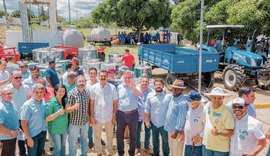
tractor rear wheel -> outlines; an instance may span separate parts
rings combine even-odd
[[[226,66],[224,70],[223,71],[222,75],[224,84],[226,89],[237,91],[241,88],[245,81],[245,77],[244,70],[239,65],[235,64],[231,64],[227,66]]]
[[[177,79],[177,76],[175,74],[169,73],[166,78],[165,82],[165,86],[166,86],[168,90],[172,90],[172,87],[171,86],[175,79]]]
[[[266,72],[264,71],[260,71],[257,73],[257,77],[256,77],[257,79],[258,87],[262,89],[269,90],[270,88],[270,64],[266,64],[262,67],[266,70]]]

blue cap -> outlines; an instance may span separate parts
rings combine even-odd
[[[197,91],[193,90],[190,91],[188,96],[186,96],[186,100],[190,101],[194,100],[195,101],[199,101],[203,98],[202,97]]]

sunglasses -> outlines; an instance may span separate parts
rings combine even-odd
[[[237,106],[233,105],[232,108],[235,109],[243,109],[245,107],[243,106]]]
[[[16,79],[22,79],[22,77],[13,77]]]

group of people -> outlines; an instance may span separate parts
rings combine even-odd
[[[239,91],[239,96],[227,104],[222,104],[226,95],[221,88],[214,88],[209,94],[210,102],[206,105],[201,102],[202,97],[197,91],[190,91],[188,96],[184,96],[183,92],[186,88],[182,80],[176,79],[171,86],[173,91],[167,92],[164,88],[164,81],[158,77],[153,83],[153,88],[149,87],[150,83],[148,75],[143,74],[138,84],[134,82],[131,66],[123,71],[123,75],[119,77],[121,84],[116,79],[116,72],[114,68],[98,71],[92,67],[88,69],[89,81],[86,80],[84,72],[79,66],[78,58],[73,58],[70,64],[65,65],[67,71],[63,76],[63,83],[60,83],[59,76],[55,69],[55,62],[51,60],[45,74],[45,79],[39,76],[39,70],[37,66],[31,66],[29,72],[25,63],[18,64],[19,69],[15,68],[7,71],[7,60],[0,60],[0,91],[1,95],[0,110],[0,130],[1,154],[5,156],[16,156],[16,143],[18,143],[20,156],[35,156],[43,154],[46,139],[48,135],[55,156],[66,156],[66,142],[68,142],[68,155],[73,156],[77,155],[77,143],[80,143],[82,156],[87,155],[89,147],[94,147],[98,156],[104,154],[113,155],[113,133],[116,128],[117,151],[119,156],[125,155],[124,144],[125,135],[128,128],[129,147],[128,154],[132,156],[144,149],[147,154],[155,156],[160,155],[160,142],[162,142],[162,152],[164,156],[186,155],[202,156],[256,156],[266,145],[266,136],[260,122],[256,118],[256,114],[253,104],[255,97],[255,91],[250,87],[242,87]],[[143,126],[145,131],[144,140],[144,146],[141,145],[141,130]],[[105,144],[101,138],[103,128],[105,128],[106,138]],[[153,152],[151,149],[150,140],[152,134]],[[104,153],[102,145],[106,146]]]

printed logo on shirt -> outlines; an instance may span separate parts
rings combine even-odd
[[[246,140],[244,139],[248,136],[248,132],[247,131],[243,131],[240,129],[239,128],[238,133],[240,140]]]

